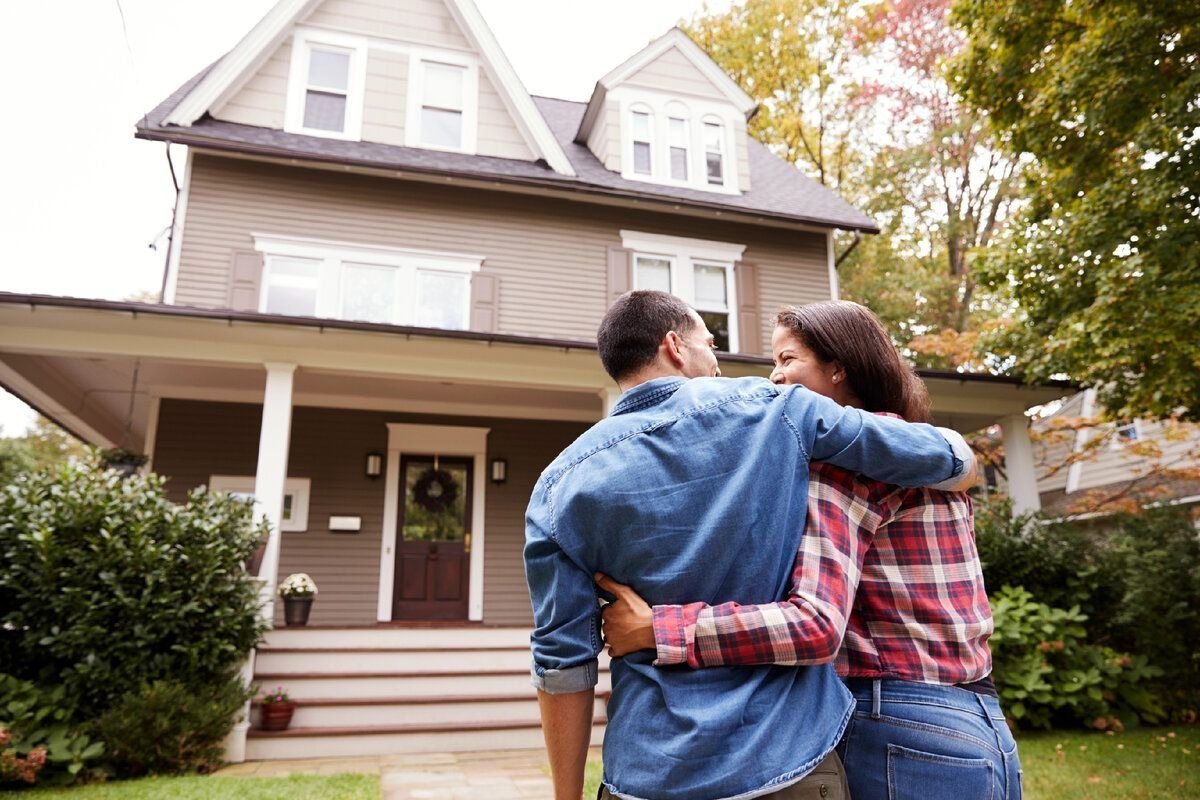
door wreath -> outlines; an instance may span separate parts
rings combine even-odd
[[[458,484],[452,475],[444,470],[429,468],[416,481],[413,489],[414,501],[421,507],[431,512],[438,513],[443,512],[451,506],[458,496],[459,492]]]

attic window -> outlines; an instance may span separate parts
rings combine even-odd
[[[312,46],[309,51],[309,64],[304,106],[303,127],[311,129],[344,132],[346,127],[346,115],[349,86],[349,75],[351,52]]]
[[[423,144],[453,149],[461,149],[463,142],[464,89],[466,68],[459,65],[425,62],[424,68],[423,97],[421,111],[421,140]]]
[[[723,127],[721,123],[707,120],[703,124],[704,132],[705,162],[707,182],[711,185],[724,185],[724,143]]]
[[[632,112],[633,132],[633,168],[635,173],[643,175],[652,175],[652,136],[653,118],[649,111],[635,110]]]
[[[670,176],[672,180],[683,181],[688,181],[688,158],[689,149],[688,144],[689,136],[687,119],[672,117],[668,119],[669,153],[670,163]]]
[[[340,139],[357,140],[361,135],[363,95],[365,81],[366,41],[350,36],[299,31],[295,35],[290,69],[284,129],[289,132]]]

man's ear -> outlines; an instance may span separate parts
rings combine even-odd
[[[674,331],[668,331],[663,340],[660,346],[665,352],[670,363],[679,368],[683,367],[685,363],[685,358],[683,353],[684,345],[682,337]]]

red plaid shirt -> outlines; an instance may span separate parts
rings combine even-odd
[[[888,677],[944,685],[973,682],[991,674],[991,657],[987,642],[994,626],[975,545],[971,501],[966,494],[894,487],[826,464],[812,465],[807,524],[796,559],[790,596],[781,603],[745,606],[730,602],[715,607],[700,603],[653,607],[659,665],[686,663],[693,668],[723,665],[836,663],[838,674],[849,677]]]

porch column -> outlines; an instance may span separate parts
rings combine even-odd
[[[1033,451],[1028,431],[1029,421],[1022,413],[1000,419],[1005,451],[1005,461],[1009,494],[1013,502],[1013,514],[1017,515],[1040,510],[1040,499],[1037,483]]]
[[[598,395],[601,398],[602,410],[601,418],[607,417],[617,402],[622,393],[616,386],[609,387],[599,390]]]

